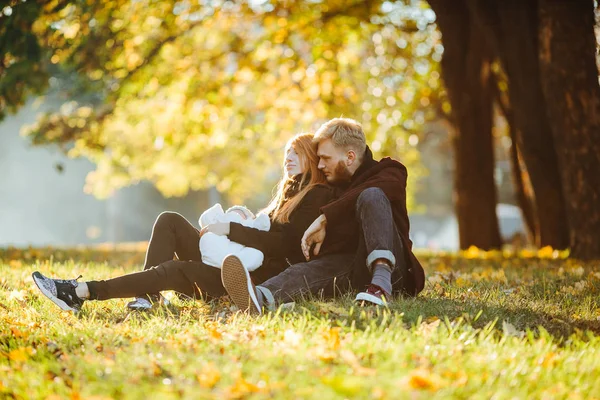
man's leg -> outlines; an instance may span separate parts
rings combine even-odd
[[[355,258],[355,254],[335,254],[321,257],[312,261],[296,264],[291,266],[281,273],[260,284],[258,287],[267,289],[273,296],[276,303],[285,303],[305,294],[322,295],[326,297],[330,297],[345,291],[350,287],[350,276]]]
[[[222,279],[225,287],[238,307],[243,310],[260,315],[263,305],[268,307],[291,301],[301,295],[310,293],[317,295],[331,296],[349,288],[349,279],[355,257],[354,253],[324,256],[312,261],[293,265],[274,277],[255,287],[250,277],[235,256],[230,256],[224,261],[222,269]]]
[[[358,264],[352,282],[358,287],[368,285],[368,289],[357,296],[357,300],[364,300],[382,305],[385,301],[379,299],[392,293],[392,280],[401,280],[406,278],[406,267],[404,259],[402,243],[393,219],[393,215],[390,202],[381,189],[377,188],[370,188],[363,191],[358,198],[356,206],[356,214],[361,232],[360,242],[358,254],[365,259],[366,270]]]

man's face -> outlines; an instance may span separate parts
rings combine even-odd
[[[327,180],[330,184],[337,184],[349,181],[352,175],[352,173],[346,164],[347,160],[347,153],[342,149],[335,148],[330,138],[319,142],[317,153],[319,157],[319,161],[318,168],[324,172]]]

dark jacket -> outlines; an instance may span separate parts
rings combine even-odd
[[[263,231],[236,223],[231,223],[228,238],[237,243],[260,250],[264,255],[264,260],[262,266],[251,273],[255,282],[259,283],[278,274],[291,265],[306,261],[301,251],[301,240],[305,231],[320,214],[320,207],[326,204],[333,199],[333,191],[329,186],[319,185],[310,190],[290,215],[289,222],[282,224],[272,221],[270,231]]]
[[[327,232],[324,247],[326,243],[326,253],[355,252],[358,245],[360,230],[355,215],[355,209],[358,196],[367,188],[376,187],[382,189],[390,202],[394,221],[403,244],[405,260],[411,276],[403,289],[408,293],[414,295],[418,294],[424,287],[424,270],[412,252],[412,242],[409,238],[409,221],[406,206],[406,193],[407,171],[405,166],[399,162],[388,157],[384,158],[380,161],[374,160],[370,149],[367,147],[362,164],[352,177],[350,183],[345,187],[336,190],[336,200],[322,207],[321,211],[327,218]]]

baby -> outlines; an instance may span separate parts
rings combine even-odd
[[[262,265],[264,257],[263,253],[256,249],[244,246],[238,243],[232,241],[226,236],[221,236],[207,231],[200,239],[199,244],[203,262],[208,265],[220,268],[225,257],[232,254],[237,256],[248,271],[253,271]],[[248,208],[241,206],[234,206],[224,212],[221,205],[217,203],[202,214],[199,219],[199,224],[201,228],[213,223],[224,222],[235,222],[250,227],[265,231],[270,230],[270,222],[269,217],[265,214],[259,213],[256,217]]]

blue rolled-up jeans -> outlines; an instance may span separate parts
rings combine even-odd
[[[278,275],[263,282],[260,286],[269,290],[277,303],[283,303],[291,301],[305,294],[321,295],[325,297],[330,297],[356,289],[362,289],[371,282],[373,261],[380,259],[386,259],[392,268],[392,285],[395,291],[403,291],[408,274],[402,241],[394,222],[391,205],[389,200],[380,188],[367,188],[357,198],[355,213],[359,228],[358,248],[356,252],[326,255],[314,260],[293,265]]]

